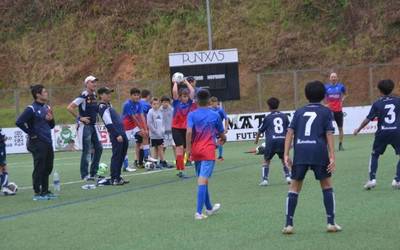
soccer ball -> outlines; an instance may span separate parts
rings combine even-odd
[[[263,143],[259,146],[257,146],[256,150],[256,154],[259,155],[260,154],[264,154],[265,147],[265,143]]]
[[[97,175],[102,176],[104,176],[106,173],[108,169],[108,168],[107,164],[103,163],[100,163],[99,166],[97,173]]]
[[[173,74],[172,79],[173,82],[180,83],[184,81],[184,75],[182,73],[178,72],[177,72]]]
[[[156,166],[154,162],[148,161],[144,164],[145,169],[149,171],[149,170],[153,170]]]
[[[13,183],[15,182],[11,182],[8,184],[8,188],[15,193],[18,191],[18,187],[17,184]]]

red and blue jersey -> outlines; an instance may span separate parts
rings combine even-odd
[[[333,84],[328,82],[325,86],[326,92],[325,99],[329,106],[330,110],[334,112],[338,112],[342,111],[342,100],[343,96],[346,92],[346,88],[345,88],[344,84],[340,83]]]
[[[182,129],[186,129],[187,125],[187,120],[189,112],[195,110],[196,106],[197,105],[193,103],[193,100],[189,99],[187,103],[184,103],[179,100],[174,100],[172,104],[174,110],[173,111],[172,128]]]
[[[221,119],[217,113],[208,108],[202,107],[188,114],[187,127],[192,129],[192,143],[191,154],[192,160],[196,161],[209,160],[215,160],[215,149],[216,145],[215,143],[216,133],[223,133],[224,130]]]
[[[142,99],[139,101],[142,107],[142,110],[144,114],[145,118],[146,118],[148,113],[151,108],[152,108],[150,103],[147,101]]]
[[[143,127],[142,115],[144,114],[143,109],[143,108],[140,102],[133,102],[133,101],[129,99],[123,105],[122,112],[122,116],[124,127],[126,131],[133,129],[137,127]],[[134,116],[137,119],[133,119]]]

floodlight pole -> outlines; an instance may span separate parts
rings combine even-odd
[[[207,15],[208,31],[208,38],[209,50],[212,50],[212,31],[211,22],[210,5],[209,0],[206,0]]]

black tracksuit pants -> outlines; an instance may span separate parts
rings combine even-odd
[[[33,189],[36,194],[46,194],[49,190],[49,177],[53,169],[54,153],[52,145],[37,138],[33,139],[30,139],[28,143],[28,151],[32,153],[34,164],[34,169],[32,175],[33,185]]]
[[[111,166],[110,171],[112,181],[116,180],[119,181],[121,177],[121,170],[125,157],[127,153],[129,143],[127,138],[125,134],[121,137],[123,137],[123,142],[118,142],[115,138],[111,138],[112,148]]]

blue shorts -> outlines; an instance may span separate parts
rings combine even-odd
[[[6,147],[5,143],[0,143],[0,167],[6,166],[7,165],[6,160]]]
[[[394,148],[396,154],[400,156],[400,134],[379,134],[381,135],[376,135],[374,140],[373,147],[373,152],[382,155],[385,151],[387,146],[390,145]]]
[[[327,166],[313,165],[294,165],[292,166],[291,175],[291,179],[298,180],[300,180],[298,181],[304,180],[306,174],[309,169],[313,170],[315,177],[315,179],[320,180],[327,179],[325,178],[331,177],[331,173],[328,173],[327,168]]]
[[[204,160],[202,161],[195,161],[195,168],[196,174],[198,177],[202,177],[207,179],[211,177],[212,175],[215,163],[215,160]]]

